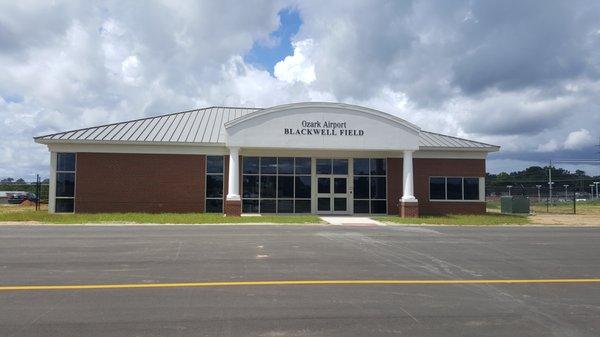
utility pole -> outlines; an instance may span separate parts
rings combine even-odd
[[[534,185],[537,187],[538,193],[538,203],[541,203],[541,197],[540,188],[543,186],[541,185]]]
[[[596,199],[600,198],[599,197],[599,190],[598,185],[599,187],[600,182],[594,182],[594,184],[596,188]]]
[[[567,193],[569,192],[567,192],[569,185],[563,185],[563,186],[565,189],[565,200],[569,199],[568,198],[568,194]]]
[[[549,183],[548,181],[549,189],[549,202],[552,202],[552,184],[553,186],[552,177],[552,160],[550,160],[549,171]]]
[[[505,186],[508,188],[508,196],[511,196],[511,188],[514,186],[510,185]]]
[[[594,197],[594,186],[596,185],[592,184],[589,184],[590,190],[591,199],[595,198]]]

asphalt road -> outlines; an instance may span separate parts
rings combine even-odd
[[[328,280],[446,280],[600,278],[600,228],[491,227],[487,228],[431,227],[256,226],[169,226],[77,227],[73,226],[17,227],[0,226],[0,286],[49,285],[154,284],[219,281]],[[271,285],[112,289],[0,290],[0,336],[373,336],[600,336],[600,283],[555,283],[483,284],[311,285]]]

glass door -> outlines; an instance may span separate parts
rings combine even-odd
[[[317,213],[322,214],[349,214],[352,200],[349,186],[348,167],[348,159],[317,159]]]

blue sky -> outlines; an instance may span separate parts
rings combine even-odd
[[[530,165],[544,165],[552,159],[577,158],[597,159],[600,115],[600,2],[593,0],[472,1],[468,0],[381,0],[376,7],[370,0],[240,2],[236,0],[161,0],[150,2],[122,2],[57,0],[24,2],[0,0],[0,177],[33,179],[36,173],[47,174],[49,157],[47,148],[32,141],[33,136],[191,109],[217,105],[249,107],[266,107],[299,101],[332,101],[361,105],[396,115],[426,130],[501,145],[501,152],[489,155],[486,168],[491,172],[520,170]],[[600,166],[568,166],[600,174]]]
[[[251,50],[244,56],[244,60],[248,63],[269,71],[273,76],[273,70],[276,63],[282,60],[287,56],[293,54],[293,48],[291,42],[292,37],[297,33],[302,23],[299,12],[293,8],[286,8],[278,12],[278,16],[280,22],[279,26],[276,30],[269,34],[269,43],[264,41],[256,41],[253,45]]]

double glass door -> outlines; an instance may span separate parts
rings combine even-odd
[[[317,189],[317,213],[322,214],[348,214],[352,212],[350,208],[352,203],[350,183],[348,173],[348,159],[317,159],[316,175]]]

